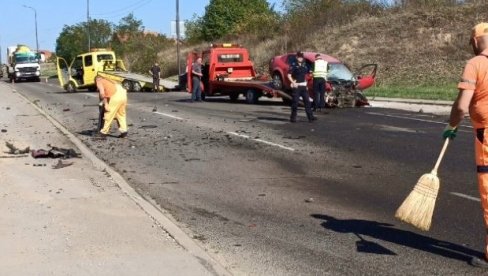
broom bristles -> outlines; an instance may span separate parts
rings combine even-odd
[[[414,188],[396,212],[395,217],[405,222],[409,223],[422,230],[426,231],[430,229],[434,209],[439,188],[439,178],[434,173],[429,173],[421,176]]]

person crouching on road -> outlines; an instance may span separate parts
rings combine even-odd
[[[299,98],[302,97],[305,107],[306,114],[309,122],[311,122],[317,119],[313,114],[307,89],[307,82],[306,77],[310,70],[310,69],[304,61],[304,56],[302,52],[298,51],[296,55],[297,61],[291,65],[288,73],[288,78],[291,83],[292,91],[292,98],[291,111],[290,122],[296,122],[297,112],[298,108]]]
[[[326,88],[327,70],[328,62],[322,59],[321,54],[316,54],[313,72],[313,78],[314,100],[314,104],[313,111],[320,110],[325,107],[325,92]]]
[[[96,84],[100,94],[100,99],[102,99],[103,105],[105,110],[104,117],[104,123],[103,127],[100,132],[101,136],[106,136],[109,134],[112,122],[116,119],[118,123],[120,133],[119,137],[123,138],[127,136],[126,108],[127,104],[127,91],[123,88],[121,84],[111,80],[102,77],[97,75],[96,80]]]
[[[192,64],[192,95],[191,102],[195,101],[200,102],[202,101],[201,93],[202,95],[201,84],[201,79],[203,75],[202,72],[202,58],[198,57],[196,61]]]
[[[488,23],[480,23],[473,28],[470,43],[476,56],[468,61],[465,67],[461,80],[458,85],[459,93],[452,107],[449,123],[445,128],[443,134],[444,139],[452,139],[456,136],[457,128],[468,112],[470,116],[474,131],[475,155],[475,159],[477,170],[478,185],[486,230],[485,243],[485,256],[481,259],[474,256],[471,260],[471,265],[488,269],[488,80],[486,77],[488,74]]]

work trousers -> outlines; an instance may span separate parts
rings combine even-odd
[[[313,116],[313,111],[312,113],[310,101],[308,93],[307,88],[306,86],[299,86],[297,87],[292,89],[292,98],[291,111],[291,115],[290,119],[292,120],[296,120],[298,107],[299,99],[301,97],[302,97],[305,107],[305,109],[308,120],[312,120]]]
[[[201,92],[202,94],[201,85],[201,81],[199,77],[193,76],[192,79],[192,101],[201,101]]]
[[[485,139],[488,128],[479,128],[475,130],[476,139],[475,137],[475,156],[477,168],[478,184],[485,225],[487,231],[485,245],[485,254],[488,259],[488,139]]]
[[[160,79],[158,78],[153,78],[153,89],[155,92],[159,91],[160,81]]]
[[[324,108],[325,106],[325,100],[326,80],[323,78],[319,77],[317,78],[313,78],[314,99],[314,110],[317,109]]]
[[[99,114],[97,127],[97,131],[100,131],[104,126],[104,119],[105,109],[102,103],[100,106],[99,104]]]
[[[109,101],[108,107],[108,111],[105,111],[104,118],[104,124],[103,128],[100,132],[103,134],[107,134],[109,133],[112,122],[116,119],[118,123],[119,129],[121,133],[127,132],[126,112],[127,100],[127,92],[122,86],[117,84],[116,87],[117,87],[116,91]]]

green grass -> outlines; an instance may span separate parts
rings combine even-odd
[[[443,100],[452,101],[457,97],[458,91],[456,87],[456,84],[448,85],[443,84],[443,85],[430,86],[426,85],[411,86],[395,85],[382,85],[373,87],[367,90],[365,95],[369,98],[378,97],[398,98],[413,99],[438,100]]]
[[[57,76],[57,69],[55,64],[53,63],[41,63],[41,76],[43,77],[47,77],[52,78],[53,76]]]

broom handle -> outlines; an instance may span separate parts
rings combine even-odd
[[[431,172],[432,174],[437,175],[437,172],[440,165],[442,159],[446,151],[450,139],[448,138],[449,139],[445,139],[445,141],[439,156],[435,165],[432,171]]]

